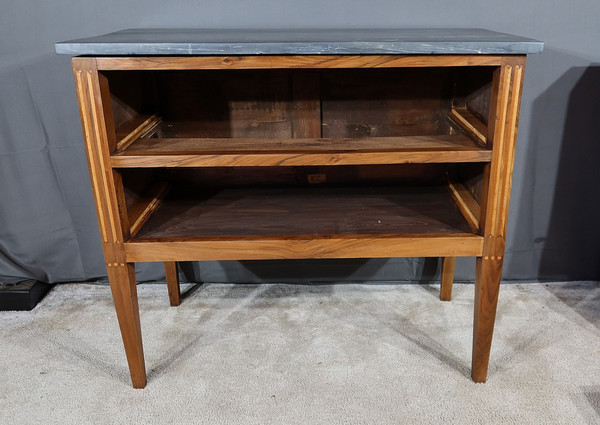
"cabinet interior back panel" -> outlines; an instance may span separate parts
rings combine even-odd
[[[449,131],[446,116],[450,107],[452,88],[452,69],[427,69],[408,69],[328,70],[323,73],[321,82],[322,104],[322,117],[323,137],[376,137],[445,134]]]
[[[275,71],[266,73],[258,71],[226,72],[199,71],[193,73],[177,72],[159,73],[159,113],[168,124],[162,127],[167,137],[276,137],[287,138],[292,137],[291,104],[291,86],[288,72]]]
[[[136,115],[157,114],[162,117],[161,137],[269,138],[312,137],[353,138],[444,134],[449,132],[446,116],[451,104],[454,69],[449,68],[399,69],[273,70],[197,71],[193,72],[171,71],[122,72],[108,72],[116,124],[118,128]],[[306,126],[304,130],[298,131],[298,125]]]

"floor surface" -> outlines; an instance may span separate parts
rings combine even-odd
[[[439,285],[235,285],[213,284],[186,288],[192,291],[178,308],[169,307],[165,284],[143,284],[138,287],[148,380],[145,390],[134,390],[131,386],[109,287],[100,285],[60,284],[32,312],[0,312],[0,354],[5,366],[0,368],[0,424],[94,424],[400,424],[439,423],[474,424],[577,424],[600,423],[600,284],[595,281],[545,284],[502,284],[487,384],[475,384],[469,379],[474,285],[456,284],[452,303],[439,302]]]

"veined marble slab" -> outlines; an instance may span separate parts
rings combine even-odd
[[[105,56],[142,55],[278,55],[282,54],[297,55],[380,54],[523,54],[538,53],[543,50],[543,43],[533,39],[481,29],[460,29],[405,28],[401,29],[292,29],[288,30],[240,29],[130,29],[99,36],[62,42],[54,45],[58,54]]]

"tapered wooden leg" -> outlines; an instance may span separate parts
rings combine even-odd
[[[521,91],[523,82],[525,57],[507,56],[502,58],[502,65],[495,70],[493,76],[488,123],[488,143],[492,148],[492,162],[484,167],[482,187],[479,225],[484,238],[482,257],[477,258],[476,271],[472,365],[471,378],[476,382],[486,382],[495,319],[505,246],[506,229],[509,205]]]
[[[179,306],[181,302],[180,297],[180,288],[177,269],[177,262],[164,262],[164,266],[166,279],[170,303],[171,306]]]
[[[478,257],[476,264],[476,274],[473,341],[472,362],[472,379],[476,382],[485,382],[487,378],[487,373],[490,355],[500,283],[502,271],[502,259],[489,257]]]
[[[440,292],[440,300],[445,301],[451,301],[453,282],[454,278],[455,264],[456,257],[444,257],[442,260],[441,287]]]
[[[72,61],[87,156],[99,227],[107,270],[132,381],[134,388],[145,388],[146,378],[138,305],[134,265],[125,261],[124,241],[128,239],[130,229],[121,172],[111,168],[110,157],[117,147],[114,118],[107,76],[98,71],[95,57],[75,57]]]
[[[132,382],[134,388],[144,388],[146,384],[146,375],[141,332],[135,275],[134,265],[130,263],[121,264],[113,263],[108,265],[107,269],[116,311],[124,345]]]

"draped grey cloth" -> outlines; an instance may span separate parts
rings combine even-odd
[[[86,0],[48,3],[34,7],[27,2],[10,2],[0,16],[0,281],[6,282],[32,278],[50,282],[102,279],[106,276],[90,185],[69,58],[53,54],[54,42],[101,34],[128,27],[167,27],[172,26],[237,27],[302,26],[415,26],[412,17],[426,13],[429,20],[419,26],[474,26],[473,16],[461,16],[449,21],[443,11],[432,15],[425,4],[384,1],[383,9],[360,4],[353,13],[359,21],[348,21],[336,12],[334,3],[321,3],[319,14],[309,21],[296,22],[294,16],[303,17],[309,2],[290,2],[284,12],[261,2],[272,13],[265,17],[258,9],[232,15],[237,6],[229,2],[170,4],[153,0],[146,2],[94,2]],[[600,3],[589,1],[576,9],[567,4],[544,11],[545,19],[533,19],[540,13],[534,2],[519,5],[519,12],[506,16],[504,5],[490,4],[480,11],[481,26],[546,41],[545,53],[531,56],[527,67],[511,204],[504,278],[525,280],[544,279],[600,279],[600,227],[595,225],[600,203],[597,186],[600,179],[597,121],[600,111],[600,48],[587,40],[600,40],[600,27],[589,16],[600,16]],[[364,260],[221,262],[183,264],[186,278],[192,280],[250,282],[275,281],[426,281],[439,277],[439,262],[434,259],[374,259]],[[162,264],[139,264],[137,280],[163,279]],[[462,259],[457,262],[456,275],[458,280],[474,280],[474,260]],[[463,0],[448,7],[451,12],[472,4]],[[571,25],[578,31],[558,31]]]

